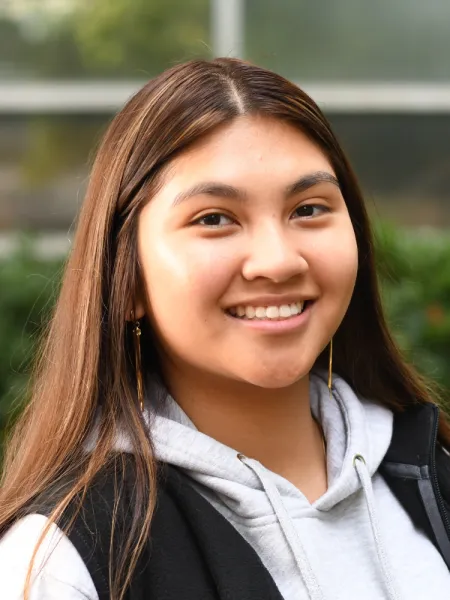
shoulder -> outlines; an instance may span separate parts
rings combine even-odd
[[[87,569],[80,556],[74,546],[57,525],[52,523],[37,553],[33,573],[30,600],[98,600],[97,593]],[[18,600],[23,597],[23,590],[28,569],[34,550],[48,522],[47,517],[39,514],[31,514],[17,521],[0,539],[0,573],[2,592],[2,597],[11,600]]]

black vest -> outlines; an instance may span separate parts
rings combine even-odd
[[[127,600],[283,600],[272,578],[253,549],[226,519],[192,488],[184,475],[173,467],[162,465],[157,504],[146,549],[134,574],[133,581],[128,591]],[[411,408],[395,417],[392,443],[379,470],[416,526],[421,529],[434,544],[450,570],[450,457],[437,443],[438,408],[429,404]],[[87,566],[101,600],[109,600],[108,571],[108,554],[114,486],[112,476],[106,475],[90,490],[69,537]],[[122,504],[127,507],[127,490],[131,494],[133,482],[129,480],[124,487],[125,493]],[[120,527],[126,527],[126,511],[122,512]]]

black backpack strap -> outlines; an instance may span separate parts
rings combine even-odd
[[[439,484],[445,506],[449,515],[450,515],[450,453],[439,444],[437,444],[436,449],[435,461]]]
[[[167,467],[165,487],[167,498],[178,507],[178,513],[184,517],[196,542],[199,554],[203,559],[207,572],[213,580],[218,598],[233,600],[282,600],[281,595],[272,577],[253,548],[226,518],[222,515],[204,498],[192,486],[186,476],[173,467]],[[169,524],[168,537],[177,538],[177,531]],[[184,598],[199,600],[199,595],[193,596],[184,594]],[[186,584],[191,579],[187,571],[183,580]],[[178,598],[182,596],[170,596]]]
[[[437,443],[437,431],[439,414],[437,406],[430,404],[417,405],[394,417],[394,430],[390,447],[382,464],[380,470],[389,486],[406,511],[417,528],[421,529],[434,544],[450,570],[450,525],[448,508],[449,490],[448,476],[450,465],[444,452]]]
[[[109,566],[108,561],[111,538],[111,529],[114,501],[114,488],[112,478],[102,477],[102,481],[98,482],[93,488],[89,490],[70,530],[68,536],[88,569],[98,594],[100,600],[108,600],[110,596],[109,575]],[[66,523],[72,516],[72,511],[68,510],[64,517]]]
[[[69,526],[67,536],[74,546],[88,569],[98,594],[100,600],[110,600],[110,552],[112,537],[112,522],[115,517],[115,537],[113,547],[112,565],[116,564],[117,554],[121,552],[120,535],[126,535],[129,531],[127,524],[127,509],[130,505],[131,496],[130,487],[133,477],[133,463],[131,458],[122,455],[116,459],[98,475],[83,499],[80,508],[76,501],[66,510],[63,517],[59,520],[58,525],[65,529]],[[142,583],[139,576],[140,571],[139,564],[135,576],[126,596],[126,600],[142,600]],[[120,501],[115,511],[115,503],[118,487],[121,491]],[[75,513],[75,517],[71,526],[70,523]]]

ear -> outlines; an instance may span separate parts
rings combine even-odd
[[[138,290],[134,299],[131,299],[127,308],[126,321],[131,321],[132,320],[131,316],[131,312],[134,311],[134,320],[139,320],[144,316],[146,312],[141,290]]]

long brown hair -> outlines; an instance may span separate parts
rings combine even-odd
[[[354,174],[327,121],[315,103],[294,84],[269,71],[232,58],[209,61],[193,61],[173,67],[150,82],[132,98],[111,123],[96,158],[57,305],[36,366],[32,398],[14,432],[7,449],[0,495],[0,535],[25,513],[34,499],[64,478],[71,483],[60,496],[49,522],[56,520],[76,497],[81,497],[110,460],[115,434],[119,425],[131,441],[136,470],[135,493],[129,537],[121,549],[118,563],[110,571],[111,599],[122,599],[148,535],[158,487],[150,437],[139,410],[130,347],[130,326],[125,322],[140,284],[136,238],[138,216],[146,202],[150,201],[165,168],[173,158],[204,136],[241,115],[260,114],[283,120],[307,134],[328,157],[337,175],[355,231],[359,253],[359,268],[354,293],[347,313],[335,337],[335,369],[359,393],[399,411],[412,404],[436,400],[425,383],[402,358],[386,326],[378,289],[371,233],[363,199]],[[157,355],[150,331],[142,340],[146,371],[158,377]],[[89,454],[82,449],[101,405],[98,441]],[[440,424],[440,440],[448,446],[450,442],[450,429],[444,417]]]

